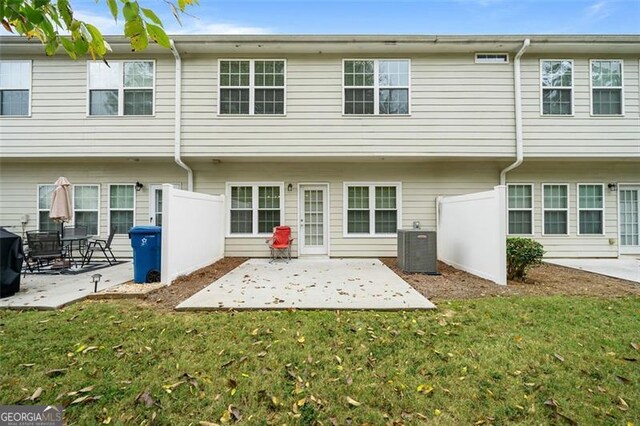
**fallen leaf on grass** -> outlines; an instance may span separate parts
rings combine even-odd
[[[554,357],[561,362],[565,362],[565,359],[560,355],[556,353],[554,353]]]
[[[627,384],[631,383],[631,380],[627,378],[622,376],[616,375],[616,380],[623,384]]]
[[[220,424],[211,422],[205,421],[200,421],[197,423],[201,426],[220,426],[218,425]]]
[[[144,404],[146,408],[149,408],[153,406],[153,405],[157,405],[156,401],[152,398],[148,391],[144,391],[136,396],[134,402],[140,404]]]
[[[544,403],[544,405],[554,408],[558,408],[559,406],[556,400],[552,398],[547,400]]]
[[[99,348],[96,346],[88,346],[82,350],[82,354],[85,354],[91,351],[96,350]]]
[[[32,367],[36,364],[32,363],[26,363],[22,364],[19,364],[20,367],[24,367],[27,368]]]
[[[347,395],[346,399],[349,404],[355,407],[357,407],[361,405],[361,403],[355,400],[348,396]]]
[[[301,336],[297,338],[297,342],[302,343],[306,342],[305,341],[305,337],[303,336]]]
[[[43,391],[43,389],[42,387],[38,387],[30,397],[26,398],[26,400],[29,400],[33,402],[37,400],[41,395]]]
[[[65,374],[68,370],[67,368],[64,368],[60,369],[55,369],[49,370],[45,372],[45,375],[50,378],[59,376]]]
[[[618,401],[617,408],[621,410],[622,411],[626,411],[629,409],[629,405],[627,403],[622,397],[618,397]]]
[[[636,351],[640,351],[640,344],[633,342],[630,343],[630,344],[632,348],[636,350]]]
[[[416,391],[423,394],[428,395],[433,392],[433,387],[430,386],[425,384],[419,384],[421,385],[417,386]]]
[[[98,400],[102,397],[100,395],[94,396],[85,395],[75,399],[69,404],[71,405],[83,403],[87,403]]]

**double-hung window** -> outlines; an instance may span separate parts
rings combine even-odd
[[[578,233],[581,235],[600,235],[604,234],[604,184],[578,184]]]
[[[344,115],[408,115],[410,111],[410,61],[403,59],[360,59],[356,60],[343,60],[344,110]]]
[[[30,98],[31,76],[31,61],[3,60],[0,63],[0,116],[26,116],[30,115]]]
[[[48,184],[43,184],[38,186],[38,230],[45,231],[60,231],[60,224],[52,220],[49,216],[52,199],[52,195],[56,185]]]
[[[590,60],[592,100],[592,115],[624,115],[623,73],[623,60]]]
[[[508,233],[511,235],[533,235],[533,185],[529,184],[508,184]]]
[[[542,60],[540,65],[541,69],[541,102],[543,115],[573,115],[573,61],[569,60]]]
[[[248,235],[271,234],[274,227],[281,225],[284,209],[284,201],[283,197],[284,187],[282,183],[247,184],[241,183],[229,183],[227,187],[227,195],[231,201],[229,219],[229,235]]]
[[[88,235],[99,235],[99,202],[100,186],[96,184],[78,184],[73,186],[74,212],[74,221],[76,226],[86,226]]]
[[[285,81],[286,69],[284,60],[219,60],[219,115],[285,115]]]
[[[345,183],[345,205],[346,205],[344,222],[347,235],[396,235],[399,223],[400,184],[375,184]]]
[[[88,66],[89,93],[88,112],[90,116],[149,116],[154,114],[154,93],[155,65],[154,61],[109,61],[108,66],[105,62],[89,61]]]
[[[127,234],[134,225],[135,187],[131,184],[111,184],[109,187],[109,223],[110,229],[115,229],[115,234]]]
[[[568,235],[568,185],[564,184],[542,184],[543,196],[543,234],[548,235]]]

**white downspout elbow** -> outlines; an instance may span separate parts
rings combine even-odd
[[[506,185],[506,173],[520,166],[524,159],[522,123],[522,106],[521,83],[521,74],[520,59],[530,44],[530,39],[526,38],[524,41],[522,46],[514,58],[514,86],[515,128],[516,150],[516,161],[501,171],[500,176],[500,185]]]
[[[170,47],[175,59],[175,107],[174,152],[174,157],[175,163],[187,172],[187,181],[188,191],[193,191],[193,170],[181,160],[181,96],[182,64],[180,55],[176,48],[173,40],[170,40]]]

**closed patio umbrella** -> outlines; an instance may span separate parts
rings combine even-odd
[[[62,235],[62,230],[65,222],[70,222],[73,217],[73,209],[71,193],[71,184],[66,177],[59,177],[55,183],[56,187],[53,193],[49,216],[53,220],[61,223],[61,237]]]

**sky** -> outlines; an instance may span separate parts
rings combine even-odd
[[[199,0],[199,5],[188,8],[188,15],[182,15],[182,25],[178,24],[164,0],[141,0],[142,7],[151,7],[161,18],[170,34],[429,34],[433,35],[464,34],[640,34],[640,0],[397,0],[393,1],[377,0]],[[78,17],[96,25],[105,34],[122,34],[122,21],[114,23],[104,0],[71,0]]]

